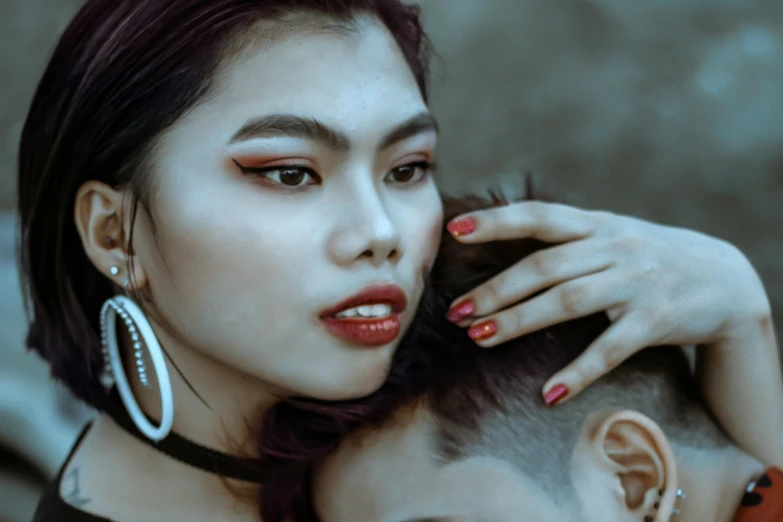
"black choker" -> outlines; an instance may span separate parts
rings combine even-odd
[[[165,438],[158,442],[153,442],[143,435],[134,424],[123,405],[117,390],[113,388],[109,395],[109,402],[106,411],[123,429],[151,447],[179,461],[195,468],[227,478],[256,483],[263,483],[262,463],[260,459],[244,458],[237,457],[205,447],[172,432]]]

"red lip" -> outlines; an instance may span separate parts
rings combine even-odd
[[[320,315],[321,319],[332,317],[345,310],[359,306],[373,304],[387,304],[391,306],[393,313],[398,314],[403,312],[407,307],[407,296],[401,288],[395,285],[375,285],[367,288],[335,305],[323,310]]]
[[[320,317],[329,332],[345,341],[364,346],[382,346],[394,341],[401,334],[401,321],[399,316],[407,307],[407,298],[404,292],[400,287],[393,285],[376,285],[368,288],[321,312]],[[337,318],[336,314],[354,307],[372,304],[386,304],[392,306],[392,315],[381,318]]]

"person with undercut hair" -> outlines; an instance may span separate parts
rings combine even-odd
[[[476,351],[456,328],[442,321],[424,341],[433,359],[420,395],[400,406],[379,429],[368,428],[347,439],[324,463],[314,479],[314,507],[322,522],[549,522],[562,521],[607,522],[661,522],[671,520],[686,522],[770,522],[783,520],[783,472],[775,467],[766,471],[763,464],[734,445],[705,409],[696,390],[686,356],[680,347],[657,347],[634,356],[572,400],[557,408],[548,408],[536,392],[549,375],[578,355],[610,324],[604,313],[543,330],[492,351]]]
[[[563,206],[511,205],[489,212],[444,216],[443,199],[435,176],[439,125],[429,107],[429,44],[417,6],[396,0],[87,0],[62,33],[36,88],[22,129],[18,153],[19,267],[29,326],[24,344],[44,359],[52,376],[97,413],[86,425],[37,506],[34,521],[201,520],[272,522],[291,519],[279,506],[291,481],[263,458],[268,440],[289,438],[290,431],[267,422],[294,400],[343,408],[398,382],[399,365],[416,345],[400,350],[414,320],[444,232],[468,244],[533,237],[560,245],[516,264],[501,280],[486,281],[441,310],[479,347],[490,348],[564,321],[606,311],[615,322],[590,350],[544,384],[538,392],[551,405],[567,402],[628,356],[659,341],[706,343],[704,393],[728,433],[756,456],[768,454],[768,440],[746,429],[748,418],[783,403],[783,382],[769,340],[772,314],[758,275],[739,249],[708,236],[620,216]],[[751,411],[737,411],[734,404],[749,404],[743,386],[749,375],[758,382]],[[783,431],[783,414],[760,419],[763,434]],[[541,289],[542,295],[513,307]]]
[[[473,341],[445,315],[451,303],[465,292],[551,245],[533,239],[467,244],[446,236],[417,320],[405,344],[412,347],[408,360],[398,362],[397,384],[352,410],[366,419],[317,467],[308,484],[313,504],[299,509],[322,522],[660,522],[770,522],[783,520],[783,471],[737,447],[704,404],[684,348],[674,345],[651,347],[632,356],[576,396],[554,408],[546,404],[539,393],[551,376],[581,357],[612,325],[607,313],[597,313],[551,326],[499,345],[492,350],[477,349]],[[446,205],[475,208],[491,204],[474,198]],[[323,410],[312,409],[298,414],[317,417]],[[296,428],[295,416],[287,420]]]

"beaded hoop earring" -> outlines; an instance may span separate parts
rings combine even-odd
[[[101,381],[105,387],[109,388],[115,383],[121,398],[134,424],[145,436],[154,441],[162,440],[170,433],[173,423],[173,392],[164,354],[148,320],[140,308],[130,298],[123,296],[115,296],[104,302],[100,316],[101,338],[105,366]],[[124,370],[120,353],[115,319],[118,315],[127,327],[134,347],[139,378],[143,386],[150,387],[144,360],[143,346],[146,346],[148,354],[154,368],[158,383],[162,409],[160,426],[153,425],[142,411],[135,398]]]

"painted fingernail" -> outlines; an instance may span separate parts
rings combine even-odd
[[[476,222],[474,218],[470,217],[457,219],[450,222],[447,226],[448,231],[455,237],[472,234],[476,229]]]
[[[497,332],[497,324],[493,321],[486,321],[471,327],[468,331],[468,335],[475,341],[483,341],[492,338]]]
[[[472,317],[475,313],[475,303],[470,299],[465,299],[456,304],[448,311],[447,318],[450,322],[457,323],[465,319]]]
[[[559,384],[551,388],[549,392],[546,393],[544,398],[545,402],[548,406],[553,406],[560,402],[569,392],[567,386]]]

